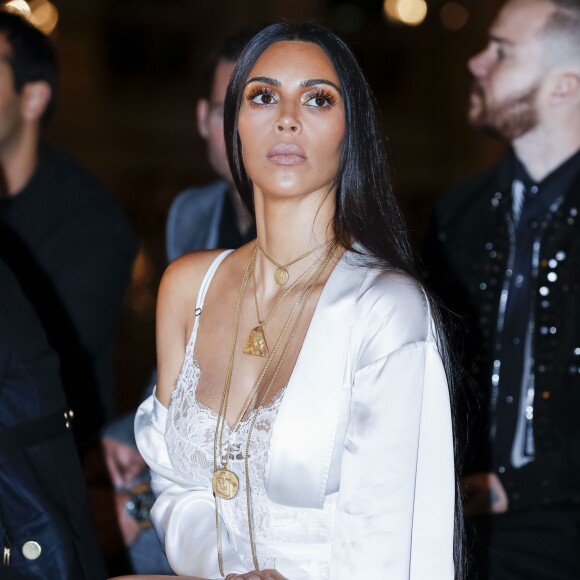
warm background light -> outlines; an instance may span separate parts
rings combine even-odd
[[[31,10],[29,4],[24,0],[11,0],[7,2],[2,8],[7,11],[21,14],[28,18],[31,14]]]
[[[385,0],[384,5],[384,13],[389,20],[403,24],[414,26],[421,24],[425,20],[427,13],[427,3],[423,0]]]
[[[58,19],[58,12],[55,6],[47,0],[33,0],[29,2],[32,12],[29,19],[34,25],[48,35],[50,35],[57,25]]]
[[[441,7],[440,18],[443,25],[450,30],[459,30],[465,26],[469,18],[469,11],[463,6],[456,2],[448,2]]]
[[[47,0],[31,0],[28,2],[24,0],[10,0],[3,5],[2,9],[8,11],[17,13],[22,15],[43,32],[48,35],[52,33],[56,26],[58,21],[58,12],[54,4]]]

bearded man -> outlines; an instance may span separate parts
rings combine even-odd
[[[471,125],[505,141],[508,151],[496,167],[445,194],[436,205],[423,253],[427,280],[450,310],[459,315],[456,333],[463,364],[463,405],[458,416],[467,437],[463,479],[472,564],[469,579],[565,580],[580,579],[580,326],[580,27],[580,0],[507,0],[491,25],[487,47],[468,61],[473,80],[467,117]]]

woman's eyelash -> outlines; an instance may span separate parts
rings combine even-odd
[[[322,98],[326,101],[328,105],[333,105],[336,103],[336,99],[335,95],[330,92],[320,88],[305,95],[305,101],[309,101],[309,100],[318,98]]]
[[[267,95],[273,97],[274,93],[267,87],[255,87],[247,96],[247,100],[252,101],[257,97],[261,96],[265,96]]]
[[[268,87],[264,86],[253,88],[247,95],[247,100],[256,104],[257,105],[267,105],[275,103],[277,101],[275,93]],[[323,108],[335,105],[336,101],[336,96],[331,92],[322,88],[317,88],[305,94],[302,98],[302,102],[306,103],[314,99],[323,99],[324,103],[317,103],[318,108]],[[267,99],[256,101],[260,97],[267,97]]]

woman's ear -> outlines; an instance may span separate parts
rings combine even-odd
[[[49,84],[44,81],[33,81],[25,84],[22,90],[21,113],[24,120],[30,122],[35,122],[40,120],[47,108],[52,95],[52,90]]]
[[[209,134],[209,124],[210,104],[208,100],[204,98],[198,100],[196,108],[197,124],[198,131],[202,138],[206,139]]]

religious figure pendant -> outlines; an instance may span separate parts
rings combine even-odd
[[[243,353],[256,356],[265,357],[268,355],[268,349],[262,325],[259,325],[252,330],[246,343],[244,346]]]
[[[212,482],[212,487],[215,495],[224,500],[231,500],[236,496],[239,486],[239,478],[235,473],[224,468],[214,471]]]
[[[288,272],[285,268],[281,267],[280,267],[276,269],[274,276],[275,282],[280,286],[281,286],[285,285],[289,278],[289,276]]]

